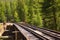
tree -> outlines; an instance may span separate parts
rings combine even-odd
[[[0,2],[1,4],[0,8],[0,12],[1,16],[0,14],[1,22],[6,22],[5,10],[5,4],[4,3],[6,2],[2,1]]]
[[[14,17],[14,22],[19,22],[20,21],[18,15],[18,14],[15,10]]]
[[[44,27],[56,30],[57,26],[56,21],[56,9],[55,4],[55,0],[44,0],[44,3],[42,9],[43,15],[42,13],[43,17],[43,21]]]
[[[56,21],[57,25],[57,30],[60,31],[60,0],[56,0],[55,3],[56,9],[57,7],[56,12],[56,19],[57,23]]]

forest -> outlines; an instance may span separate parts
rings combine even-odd
[[[0,0],[0,22],[26,22],[32,25],[34,25],[41,28],[48,28],[54,30],[60,31],[60,0]]]

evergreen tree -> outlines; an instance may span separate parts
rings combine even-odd
[[[1,0],[0,12],[0,18],[2,22],[6,22],[5,10],[5,4],[4,3],[6,2],[2,1]]]
[[[43,21],[44,27],[56,30],[57,26],[56,21],[56,14],[55,16],[56,12],[56,7],[54,6],[55,4],[55,0],[44,0],[44,3],[42,8],[43,16]]]
[[[56,9],[57,7],[56,12],[56,17],[57,23],[56,21],[57,25],[57,30],[60,31],[60,0],[56,0],[55,3]]]
[[[5,22],[3,21],[12,22],[21,22],[21,21],[29,23],[29,24],[37,26],[51,29],[58,30],[59,32],[60,28],[60,0],[11,0],[13,1],[9,0],[10,1],[4,0],[0,0],[0,22]]]
[[[14,22],[19,22],[20,21],[18,15],[18,14],[15,10],[14,17]]]

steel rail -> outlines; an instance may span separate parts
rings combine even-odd
[[[34,26],[24,24],[20,24],[23,25],[28,26],[28,27],[33,29],[36,30],[43,32],[45,34],[55,38],[56,39],[60,40],[60,35],[57,33],[49,31],[51,30],[46,30],[42,28],[32,27]]]

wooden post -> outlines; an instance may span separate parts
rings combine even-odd
[[[6,30],[6,23],[4,21],[3,26],[4,30]]]
[[[17,33],[20,31],[13,31],[14,34],[15,32],[15,40],[17,40]]]

